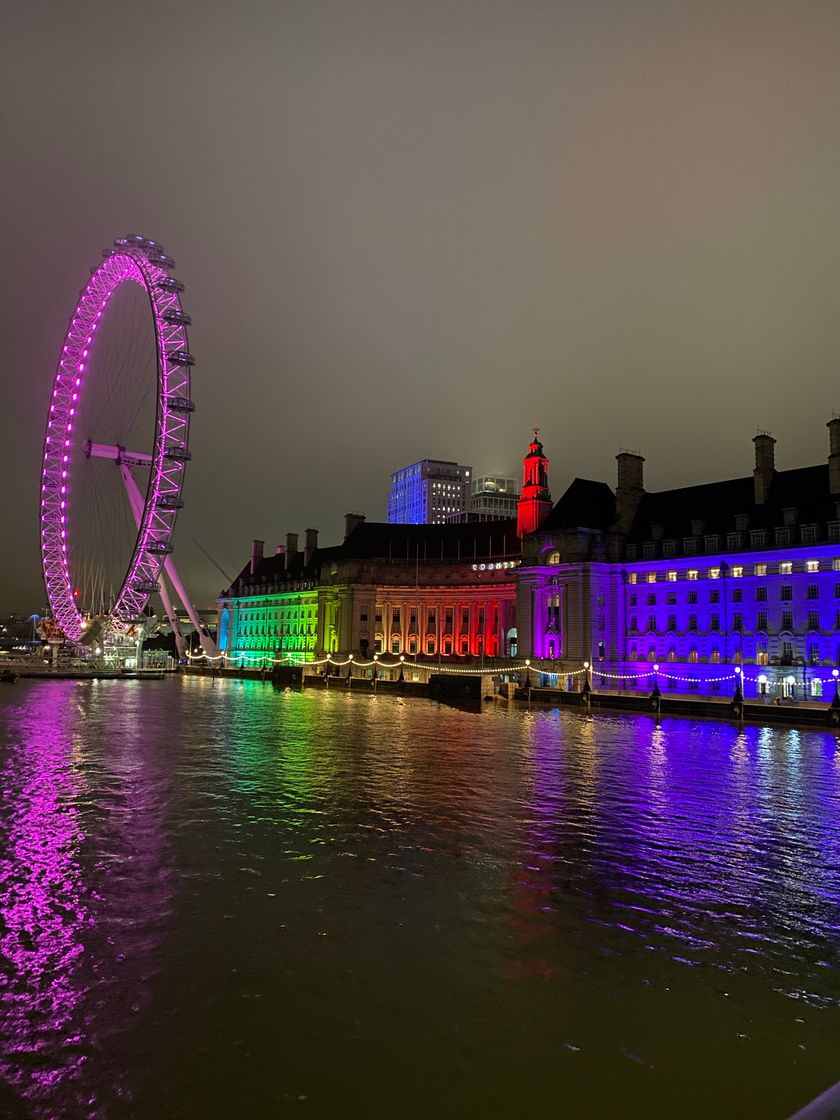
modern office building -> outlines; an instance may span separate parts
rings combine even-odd
[[[516,479],[492,475],[484,475],[472,480],[469,508],[471,514],[482,520],[492,520],[515,519],[517,515],[517,506],[520,490]]]
[[[472,471],[471,467],[448,461],[425,459],[392,473],[388,507],[388,524],[443,524],[455,514],[469,511],[470,488]]]

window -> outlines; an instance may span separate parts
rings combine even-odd
[[[634,616],[630,618],[630,629],[633,633],[638,631],[637,617]]]
[[[689,569],[687,573],[687,579],[690,581],[696,581],[699,575],[698,570],[694,569]]]
[[[743,566],[737,565],[732,567],[731,574],[732,578],[742,578],[744,574],[744,570]]]
[[[755,590],[755,597],[756,601],[767,601],[767,586],[758,586]]]
[[[791,574],[793,570],[793,566],[792,562],[788,561],[784,561],[779,563],[779,575],[787,575]]]
[[[756,629],[762,631],[766,631],[768,627],[768,617],[766,611],[758,611],[756,618]]]
[[[380,613],[376,613],[375,616],[375,622],[377,623],[381,623],[382,621],[382,614]]]
[[[716,534],[708,535],[704,538],[704,547],[706,552],[709,553],[719,551],[720,547],[720,536]]]
[[[365,622],[369,621],[368,620],[368,614],[366,613],[361,613],[360,616],[360,621]]]
[[[813,610],[809,612],[808,619],[808,628],[814,630],[819,629],[819,612]]]
[[[720,616],[717,614],[712,614],[710,620],[710,628],[714,630],[720,630]]]
[[[631,584],[636,584],[637,580],[637,574],[634,572],[629,572],[628,575],[628,582]]]
[[[548,556],[547,560],[547,564],[552,565],[559,565],[561,561],[560,554],[559,550],[552,550]]]
[[[710,592],[710,603],[720,603],[720,594],[719,590],[715,589]]]
[[[739,532],[731,532],[727,534],[727,549],[733,551],[742,547],[743,547],[743,533]]]
[[[683,539],[683,552],[687,555],[694,555],[697,550],[697,537],[687,537]]]
[[[783,601],[791,601],[793,596],[792,595],[792,585],[782,585],[780,591],[780,599]]]
[[[759,665],[768,665],[768,652],[766,643],[761,642],[756,644],[756,663]]]
[[[655,623],[655,616],[648,616],[647,623],[647,629],[649,632],[656,630]]]
[[[391,654],[399,654],[401,650],[400,649],[400,641],[399,637],[394,636],[391,640]]]
[[[808,585],[807,592],[807,598],[812,600],[819,599],[819,592],[818,585]]]
[[[735,519],[735,526],[737,530],[744,531],[748,528],[749,522],[749,514],[736,514]]]
[[[698,663],[698,652],[696,647],[692,647],[689,651],[688,661],[691,663]],[[696,687],[696,682],[692,682],[693,686]]]
[[[781,617],[781,630],[793,630],[793,615],[791,611],[783,611]]]
[[[629,597],[629,606],[637,606],[637,595],[632,593]],[[840,588],[840,584],[838,584],[838,588]]]
[[[819,530],[817,525],[810,524],[812,525],[804,525],[801,527],[800,534],[801,540],[803,544],[810,544],[815,543],[818,539]]]
[[[688,617],[688,630],[697,630],[697,614],[690,614]]]
[[[793,529],[789,527],[777,527],[774,532],[776,545],[781,546],[791,545],[793,538]]]
[[[667,630],[676,630],[676,615],[670,613],[667,620]]]
[[[763,577],[767,575],[767,563],[758,563],[754,565],[754,569],[753,574],[758,577]]]
[[[832,568],[836,571],[840,571],[840,557],[834,557],[832,563]]]
[[[677,572],[674,570],[669,570],[666,575],[667,582],[675,582],[677,579]]]
[[[398,626],[400,623],[400,608],[394,608],[392,612],[392,624]]]
[[[743,598],[743,593],[741,588],[735,588],[732,593],[732,601],[738,603],[742,602]]]
[[[719,567],[709,568],[708,575],[708,579],[719,579],[721,574],[721,570]]]
[[[698,595],[696,591],[690,591],[688,594],[688,602],[690,605],[698,603]]]
[[[647,575],[647,583],[657,583],[657,572],[649,572]]]
[[[637,557],[637,545],[629,543],[626,546],[626,558],[629,560],[635,560]]]
[[[750,543],[752,548],[761,548],[766,546],[767,542],[767,534],[766,530],[750,530]]]
[[[735,612],[733,616],[733,630],[737,631],[741,631],[743,628],[743,618],[741,612]]]
[[[677,601],[677,597],[675,593],[672,592],[667,594],[666,601],[667,605],[675,605]]]
[[[656,597],[655,593],[653,594],[647,594],[647,605],[651,606],[656,604]]]
[[[643,558],[648,559],[654,558],[656,553],[656,546],[654,542],[644,542],[642,548],[643,554]]]
[[[676,541],[671,539],[663,541],[663,557],[669,557],[676,555]]]
[[[691,532],[693,536],[698,536],[702,534],[703,530],[703,520],[696,519],[691,521]]]
[[[840,521],[832,521],[828,523],[828,538],[830,542],[835,542],[840,541]]]
[[[788,508],[783,510],[783,521],[785,526],[792,526],[796,524],[798,519],[798,514],[796,508]]]
[[[716,664],[720,663],[720,652],[718,648],[713,648],[710,655],[710,662]],[[716,683],[720,682],[713,682]]]
[[[819,571],[819,560],[807,560],[805,567],[806,572],[813,573]]]

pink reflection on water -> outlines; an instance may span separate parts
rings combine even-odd
[[[71,740],[67,725],[68,705],[52,689],[28,691],[0,777],[7,832],[0,862],[0,949],[4,960],[0,982],[0,1075],[23,1094],[35,1099],[51,1097],[58,1085],[76,1076],[83,1060],[75,1018],[84,988],[77,980],[83,959],[85,930],[91,925],[88,893],[78,858],[83,836],[76,807],[80,779],[72,759]],[[64,692],[75,687],[68,681]]]

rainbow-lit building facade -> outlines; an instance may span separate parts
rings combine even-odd
[[[343,543],[319,549],[315,531],[307,530],[305,550],[298,551],[296,533],[270,558],[255,541],[250,562],[219,602],[219,645],[228,657],[317,659],[328,653],[369,659],[374,653],[406,657],[419,664],[468,664],[488,658],[523,663],[526,657],[546,682],[579,688],[582,666],[587,663],[594,689],[650,691],[655,681],[668,690],[706,694],[731,691],[735,667],[742,669],[745,693],[819,698],[840,659],[840,419],[829,422],[829,453],[822,465],[783,471],[775,470],[775,440],[765,432],[754,437],[755,466],[751,476],[654,493],[645,492],[642,455],[620,451],[615,490],[603,482],[576,478],[553,505],[548,487],[548,462],[536,431],[525,457],[517,521],[435,525],[377,524],[349,514]]]

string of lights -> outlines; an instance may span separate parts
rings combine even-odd
[[[222,652],[216,656],[201,652],[186,654],[190,662],[223,663],[229,667],[259,666],[264,667],[281,665],[318,668],[328,665],[338,668],[355,667],[366,669],[426,671],[451,675],[480,675],[494,677],[530,671],[542,676],[574,678],[591,673],[594,678],[625,682],[654,677],[657,683],[661,677],[668,682],[697,686],[741,681],[743,686],[753,686],[757,689],[771,682],[764,673],[749,677],[739,665],[730,673],[714,677],[689,676],[673,674],[654,663],[648,671],[633,673],[613,673],[592,666],[586,661],[581,668],[574,670],[547,668],[528,659],[515,665],[481,668],[418,664],[407,659],[404,655],[389,661],[377,655],[369,660],[362,660],[350,655],[344,658],[335,657],[331,654],[319,659],[307,659],[292,653],[283,654],[279,657],[256,654]],[[838,685],[840,670],[834,669],[829,677],[811,676],[808,683],[823,686],[833,684]],[[784,680],[790,686],[796,685],[796,678],[792,674]]]

